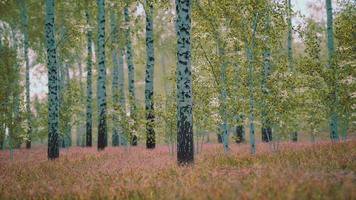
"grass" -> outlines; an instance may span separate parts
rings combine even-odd
[[[15,151],[14,160],[10,161],[8,152],[0,151],[0,199],[195,199],[323,199],[356,199],[356,141],[352,140],[347,142],[332,144],[328,142],[321,142],[313,145],[305,142],[295,144],[283,143],[278,153],[271,153],[267,144],[258,144],[257,156],[250,156],[248,145],[232,145],[232,150],[224,156],[222,146],[217,144],[205,144],[202,153],[196,156],[195,165],[184,167],[177,167],[175,157],[170,156],[166,146],[159,146],[154,150],[147,150],[142,146],[127,149],[109,147],[103,152],[97,152],[95,148],[82,148],[76,147],[61,150],[59,159],[55,161],[48,161],[46,157],[47,149],[43,146],[28,150],[24,149]]]

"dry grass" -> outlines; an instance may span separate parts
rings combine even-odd
[[[184,167],[177,167],[175,158],[169,155],[167,146],[160,146],[154,150],[147,150],[142,147],[128,148],[108,148],[103,152],[97,152],[95,148],[73,148],[61,150],[59,159],[55,161],[48,161],[46,157],[46,147],[39,147],[29,150],[15,150],[15,159],[11,161],[7,152],[0,151],[0,199],[195,199],[323,199],[356,199],[356,140],[335,144],[324,142],[313,145],[306,143],[291,144],[287,143],[281,145],[281,151],[277,153],[271,153],[267,144],[258,144],[258,152],[256,156],[249,155],[249,145],[234,145],[228,155],[223,154],[222,146],[215,144],[208,144],[204,146],[203,152],[197,156],[194,166]]]

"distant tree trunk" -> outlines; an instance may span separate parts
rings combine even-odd
[[[236,143],[243,143],[245,142],[245,138],[244,127],[243,125],[238,125],[236,128]]]
[[[269,95],[269,91],[267,87],[267,81],[270,75],[271,71],[271,62],[270,64],[271,56],[271,52],[269,48],[269,36],[270,20],[269,11],[268,9],[267,13],[265,25],[265,30],[266,38],[265,43],[266,47],[263,51],[263,57],[264,61],[263,68],[262,82],[261,86],[262,92],[262,111],[261,115],[262,127],[262,141],[264,142],[268,142],[272,141],[272,129],[271,129],[267,114],[267,102],[266,102]]]
[[[312,143],[315,143],[315,128],[313,127],[311,128],[310,139]]]
[[[46,35],[47,55],[48,79],[48,158],[51,160],[55,159],[59,157],[59,146],[58,142],[59,130],[59,99],[58,88],[59,90],[58,81],[58,71],[56,50],[55,31],[55,12],[54,14],[55,7],[54,0],[46,0],[46,10],[45,31]]]
[[[70,87],[69,80],[70,82],[69,69],[69,65],[63,62],[59,62],[60,69],[59,72],[60,72],[59,79],[59,94],[60,120],[60,125],[62,134],[60,138],[60,143],[62,148],[66,148],[70,146],[71,146],[71,114],[70,114],[68,109],[71,105],[67,103],[65,103],[65,92],[69,92],[70,91]],[[61,38],[65,38],[64,33],[65,35],[65,30],[66,29],[62,28]],[[67,98],[71,98],[73,97],[69,97]]]
[[[70,116],[73,114],[69,113],[69,119],[65,126],[65,137],[66,143],[65,147],[69,147],[72,146],[72,126],[71,121],[72,117]],[[71,89],[70,86],[70,80],[69,65],[66,65],[65,71],[66,81],[66,86],[70,92]],[[69,97],[72,98],[74,97]],[[69,106],[71,106],[70,104]]]
[[[290,71],[293,72],[294,70],[293,61],[293,57],[292,40],[293,40],[292,33],[292,16],[291,12],[292,12],[291,4],[291,0],[287,0],[288,2],[287,1],[288,6],[287,10],[288,14],[288,38],[287,42],[288,52],[288,66]],[[291,139],[293,142],[297,142],[298,140],[298,134],[295,130],[295,132],[290,133]]]
[[[250,137],[251,153],[254,154],[256,153],[255,135],[254,116],[254,110],[253,81],[253,70],[254,50],[256,33],[258,17],[258,14],[256,14],[254,21],[253,27],[253,31],[251,39],[251,42],[250,47],[247,40],[247,36],[245,39],[245,44],[247,53],[248,61],[248,82],[249,88],[250,108],[250,114],[249,118],[250,124]]]
[[[339,141],[338,128],[337,102],[337,78],[338,80],[337,74],[338,72],[337,67],[334,63],[334,59],[335,51],[334,42],[333,21],[333,13],[332,4],[331,0],[326,0],[327,22],[327,39],[328,53],[328,57],[329,67],[330,67],[332,71],[331,86],[331,92],[332,96],[331,103],[330,130],[330,137],[333,142]]]
[[[80,104],[86,106],[86,102],[85,104],[86,99],[84,98],[85,96],[84,87],[82,83],[83,77],[83,67],[81,61],[81,57],[78,57],[78,61],[77,59],[79,73],[77,78],[80,86]],[[80,111],[78,115],[79,115],[78,118],[79,123],[76,126],[76,130],[79,130],[80,134],[84,136],[83,139],[84,139],[83,146],[86,146],[86,134],[84,130],[86,126],[86,124],[84,124],[83,125],[82,120],[86,120],[84,116],[87,114],[82,111]],[[77,146],[79,146],[78,144],[78,140],[76,140]],[[77,135],[78,137],[78,133],[76,133]]]
[[[81,134],[80,129],[77,125],[76,132],[76,146],[79,146],[77,147],[81,146]]]
[[[222,121],[221,128],[221,135],[225,154],[229,149],[229,144],[228,137],[229,139],[228,130],[227,119],[226,102],[227,94],[226,71],[227,65],[225,55],[225,46],[219,37],[218,33],[217,35],[217,39],[216,39],[218,47],[218,51],[220,67],[220,84],[219,86],[220,88],[219,105],[220,103],[219,110]]]
[[[66,146],[66,141],[65,129],[67,122],[64,116],[66,111],[64,107],[65,105],[63,107],[64,99],[64,95],[66,83],[65,82],[65,71],[66,65],[63,61],[63,59],[61,62],[61,58],[60,56],[56,59],[58,59],[58,65],[60,68],[58,72],[59,72],[59,77],[58,75],[59,83],[59,112],[60,132],[59,141],[60,147],[65,148]],[[61,35],[61,38],[65,38],[63,37],[65,36]],[[63,33],[63,29],[60,30],[62,30],[61,33],[62,34]]]
[[[349,123],[349,112],[346,112],[345,116],[343,129],[342,132],[342,138],[345,142],[347,139],[347,134]]]
[[[119,61],[118,70],[119,92],[119,97],[120,105],[124,112],[125,115],[126,113],[126,105],[125,92],[125,88],[124,71],[124,60],[123,58],[124,54],[124,50],[120,48],[118,51]]]
[[[177,131],[177,158],[179,164],[186,164],[194,162],[194,152],[193,129],[193,123],[192,108],[193,106],[191,66],[191,45],[190,41],[191,29],[191,0],[176,0],[176,13],[177,17],[176,22],[176,29],[178,38],[177,45],[178,50],[177,55],[178,60],[177,63]]]
[[[238,125],[236,127],[235,143],[244,143],[245,141],[245,137],[243,121],[244,121],[243,118],[242,110],[243,106],[238,106],[238,112],[236,116],[235,117]],[[241,86],[241,79],[240,72],[240,68],[238,64],[236,64],[235,67],[235,76],[236,90],[235,101],[237,105],[239,105],[241,97],[242,96],[238,93],[242,91],[239,91],[239,90]]]
[[[92,31],[90,25],[90,17],[88,8],[86,8],[86,17],[88,29],[87,30],[87,90],[86,111],[86,146],[91,148],[92,144],[92,111],[93,113],[92,104],[92,92],[93,94],[92,87]]]
[[[155,119],[154,110],[154,104],[153,100],[154,90],[154,64],[155,60],[154,53],[154,45],[153,22],[153,2],[150,0],[146,2],[148,4],[146,10],[146,45],[147,53],[146,66],[145,89],[145,98],[146,120],[146,132],[147,136],[146,141],[146,146],[149,150],[155,148],[155,136],[154,123]]]
[[[113,72],[112,75],[112,93],[113,111],[114,109],[113,117],[112,144],[112,146],[118,146],[119,144],[119,135],[118,131],[119,127],[118,119],[119,121],[118,114],[118,110],[120,105],[119,98],[119,72],[118,53],[117,48],[118,42],[117,44],[118,38],[117,18],[115,11],[111,11],[111,15],[110,13],[111,19],[111,33],[112,43],[114,47],[112,51]]]
[[[124,82],[125,84],[124,75],[124,68],[123,51],[125,50],[119,49],[118,52],[119,59],[118,72],[119,93],[120,112],[119,119],[119,120],[123,120],[126,116],[126,104],[125,93],[125,89]],[[120,125],[118,129],[118,144],[121,145],[126,145],[126,142],[123,136],[124,136],[124,130],[122,126]]]
[[[20,64],[16,61],[15,68],[15,79],[13,80],[16,84],[14,89],[12,92],[13,104],[12,110],[13,116],[11,124],[11,128],[9,129],[9,133],[11,141],[11,146],[13,146],[14,142],[13,137],[13,133],[18,133],[20,130],[21,126],[19,122],[21,121],[20,117],[20,99],[21,91],[20,93],[21,81],[21,77],[20,79],[21,73]],[[13,41],[13,48],[17,53],[18,47],[18,42],[16,36],[16,32],[13,27],[11,29]]]
[[[82,83],[81,85],[83,76],[83,72],[81,60],[79,57],[77,64],[78,64],[79,76],[78,75],[79,81],[80,93],[82,96],[84,89]]]
[[[250,106],[250,114],[249,118],[250,124],[250,137],[251,153],[254,154],[255,154],[256,150],[255,141],[255,135],[254,116],[254,106],[253,87],[253,66],[252,61],[253,57],[253,53],[251,48],[249,48],[248,53],[249,71],[248,76],[249,88]]]
[[[26,70],[25,72],[26,74],[26,101],[26,105],[27,129],[27,133],[26,148],[29,149],[31,148],[31,144],[32,124],[32,118],[30,96],[30,79],[29,72],[30,74],[29,64],[29,60],[28,51],[29,43],[28,22],[28,15],[26,1],[24,0],[20,0],[21,8],[21,18],[22,30],[24,37],[24,54]]]
[[[217,140],[219,144],[223,143],[223,137],[221,133],[224,131],[222,130],[223,128],[221,123],[218,128]]]
[[[10,114],[9,120],[8,131],[9,137],[10,159],[13,160],[13,147],[15,146],[16,149],[16,144],[19,141],[15,141],[14,134],[18,132],[19,130],[19,126],[17,122],[19,121],[19,100],[20,92],[19,94],[20,78],[20,68],[19,64],[17,60],[17,53],[16,55],[16,61],[14,64],[13,69],[14,67],[13,73],[13,77],[12,75],[10,81],[12,81],[14,85],[10,88],[13,88],[8,92],[11,94],[7,95],[12,99],[8,106],[10,110],[9,114]],[[17,38],[16,37],[16,33],[13,27],[11,26],[12,47],[11,48],[16,52],[17,52],[18,46]]]
[[[129,95],[130,115],[133,120],[134,120],[134,124],[136,124],[136,105],[135,84],[135,71],[133,61],[133,53],[131,40],[130,31],[130,24],[129,5],[129,1],[127,0],[126,1],[124,9],[124,15],[126,27],[125,33],[126,45],[126,54],[128,69],[128,85]],[[130,140],[130,144],[133,144],[133,137],[131,132],[129,136]]]
[[[105,0],[97,0],[98,12],[98,37],[97,41],[98,55],[98,77],[97,84],[98,111],[99,124],[98,125],[98,150],[103,150],[107,145],[107,133],[106,110],[106,78],[105,55]]]
[[[68,126],[66,126],[65,133],[65,147],[67,148],[72,146],[72,134],[71,136],[72,132],[72,127],[68,122]]]

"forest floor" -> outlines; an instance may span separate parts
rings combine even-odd
[[[0,199],[195,199],[320,199],[356,199],[356,140],[334,144],[323,142],[312,144],[306,142],[281,144],[279,152],[272,152],[268,144],[257,143],[257,155],[253,156],[249,154],[249,148],[248,144],[239,145],[233,144],[229,153],[224,155],[222,145],[214,144],[205,144],[202,152],[196,156],[195,164],[187,167],[177,167],[175,156],[169,154],[167,146],[159,146],[154,150],[147,150],[142,146],[127,148],[108,148],[102,152],[97,152],[96,148],[83,148],[75,147],[61,150],[59,159],[55,161],[48,161],[46,157],[47,150],[44,146],[31,149],[15,150],[14,160],[10,160],[8,151],[0,151]]]

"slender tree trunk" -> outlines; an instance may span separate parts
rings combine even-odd
[[[66,87],[66,69],[67,65],[64,58],[64,53],[63,55],[59,48],[58,51],[57,58],[59,70],[58,72],[59,88],[59,109],[60,135],[59,139],[60,147],[65,148],[66,146],[66,131],[68,120],[66,116],[66,107],[69,105],[66,105],[64,100],[64,95]],[[64,21],[64,9],[60,4],[59,20],[60,18],[59,26],[60,26],[59,30],[60,38],[58,45],[60,43],[64,44],[66,39],[66,29]]]
[[[105,0],[97,0],[98,12],[98,40],[97,38],[98,46],[97,44],[98,52],[98,71],[99,73],[97,83],[98,88],[97,92],[98,104],[98,116],[99,120],[98,129],[98,150],[103,150],[107,145],[107,133],[106,110],[106,78],[105,55]]]
[[[26,148],[29,149],[31,148],[31,144],[32,124],[32,118],[30,96],[30,79],[29,75],[30,71],[29,66],[29,61],[28,50],[29,44],[28,23],[28,15],[26,1],[24,0],[20,0],[21,8],[21,16],[22,30],[24,37],[24,54],[26,70],[26,103],[27,129],[27,133]]]
[[[251,48],[249,48],[248,53],[248,58],[249,68],[248,79],[250,103],[250,114],[249,118],[250,124],[250,137],[251,153],[254,154],[255,154],[256,150],[255,141],[255,135],[254,116],[254,105],[253,86],[253,66],[252,62],[253,58],[253,53]]]
[[[119,120],[124,120],[126,116],[126,104],[125,93],[125,89],[124,82],[125,84],[124,75],[124,65],[123,54],[124,50],[123,49],[119,49],[118,52],[119,60],[118,71],[119,91],[119,96],[120,110]],[[121,145],[126,145],[126,141],[124,137],[124,130],[122,126],[120,125],[118,129],[118,144]]]
[[[79,146],[77,147],[81,146],[81,134],[80,129],[77,125],[76,132],[76,146]]]
[[[65,125],[65,138],[66,142],[65,147],[69,147],[72,146],[72,126],[71,121],[72,117],[70,112],[69,115],[68,121]],[[68,87],[68,91],[72,90],[71,89],[70,80],[69,65],[66,65],[65,69],[66,85],[67,89]],[[69,97],[72,98],[74,97]],[[69,106],[71,106],[70,104]]]
[[[78,58],[78,62],[77,60],[79,73],[77,80],[78,79],[80,87],[80,101],[81,105],[85,105],[86,107],[86,102],[85,104],[86,99],[84,98],[85,96],[84,87],[82,83],[83,77],[83,67],[81,62],[81,58],[79,56]],[[84,145],[82,146],[86,146],[86,134],[84,130],[86,126],[86,124],[84,124],[83,125],[82,120],[87,120],[82,117],[87,115],[85,113],[81,111],[80,110],[79,117],[79,122],[76,126],[76,130],[79,130],[81,135],[83,135],[84,142],[83,143]],[[78,147],[78,139],[76,141]],[[78,133],[78,131],[76,134],[78,138]]]
[[[90,25],[90,20],[89,11],[87,7],[86,12],[86,17],[88,29],[87,30],[87,81],[87,89],[86,110],[86,146],[91,148],[92,144],[92,111],[93,113],[92,106],[92,92],[93,94],[92,87],[92,31]]]
[[[154,45],[153,22],[153,2],[150,0],[147,1],[146,16],[146,47],[147,53],[146,66],[145,89],[145,98],[146,120],[146,132],[147,136],[146,141],[146,146],[149,150],[155,148],[155,137],[154,122],[155,118],[154,111],[154,104],[153,100],[154,90],[154,64],[155,60],[154,53]]]
[[[343,128],[342,133],[342,140],[345,141],[347,140],[347,134],[349,123],[349,112],[347,111],[345,115],[345,119]]]
[[[66,126],[65,133],[65,139],[64,137],[65,141],[65,147],[67,148],[71,146],[72,146],[72,138],[71,134],[72,130],[72,126],[68,123],[70,125]]]
[[[311,129],[310,137],[312,138],[310,138],[312,143],[315,143],[315,130],[314,125]]]
[[[262,141],[265,142],[270,142],[272,139],[272,129],[271,129],[267,114],[267,107],[268,105],[266,101],[268,97],[269,94],[267,86],[267,81],[271,72],[271,62],[270,64],[271,57],[271,53],[269,47],[269,36],[270,20],[269,11],[266,12],[268,12],[266,17],[265,28],[266,39],[265,43],[266,47],[263,51],[263,57],[264,61],[263,68],[262,82],[261,86],[262,94],[262,111],[261,115],[262,123]]]
[[[58,66],[60,67],[59,72],[59,77],[58,75],[59,83],[59,111],[60,133],[59,139],[60,147],[64,148],[66,147],[65,136],[66,138],[65,131],[67,121],[63,120],[66,110],[63,107],[64,98],[65,86],[66,85],[65,80],[65,72],[66,64],[62,61],[60,56],[58,56]],[[63,33],[63,29],[61,29],[61,34]],[[62,35],[61,38],[64,38]]]
[[[118,114],[118,110],[120,105],[119,98],[119,71],[118,54],[117,47],[118,43],[117,42],[118,38],[117,17],[115,12],[111,10],[111,34],[112,42],[114,47],[112,51],[113,72],[112,75],[112,93],[113,111],[114,109],[113,118],[112,142],[112,146],[118,146],[119,144],[119,137],[118,132],[119,126],[118,119],[119,121]]]
[[[119,97],[120,105],[125,115],[126,113],[126,105],[125,92],[125,88],[124,71],[124,58],[123,60],[124,52],[123,54],[124,50],[123,49],[119,49],[118,51],[119,61],[118,69],[119,81]]]
[[[55,7],[54,0],[46,0],[46,11],[45,30],[46,34],[47,54],[48,79],[48,158],[51,160],[55,159],[59,157],[59,146],[58,142],[59,130],[59,110],[58,79],[58,71],[56,50],[55,31]]]
[[[337,79],[338,81],[337,72],[337,67],[334,63],[334,59],[335,51],[334,43],[333,22],[333,13],[332,4],[331,0],[326,0],[327,22],[327,39],[328,53],[328,57],[329,67],[330,67],[332,71],[331,86],[331,92],[332,96],[331,103],[330,130],[330,137],[333,142],[335,142],[339,140],[338,129],[338,123],[337,106],[338,102],[337,101]]]
[[[135,84],[135,71],[133,61],[133,52],[130,33],[130,24],[129,5],[129,1],[127,0],[124,9],[124,15],[126,26],[125,34],[126,44],[126,54],[128,69],[128,83],[129,95],[130,115],[131,117],[134,121],[134,129],[136,126],[136,105]],[[129,136],[130,140],[130,144],[133,145],[133,139],[134,137],[131,132]]]
[[[244,127],[243,125],[240,125],[236,126],[236,138],[235,142],[238,143],[243,143],[245,142],[244,131]]]
[[[287,41],[288,55],[288,66],[290,71],[293,72],[294,70],[293,61],[293,57],[292,40],[293,40],[292,33],[292,15],[291,0],[287,0],[288,11],[288,37]],[[298,140],[298,132],[295,131],[290,134],[291,139],[293,142],[297,142]],[[292,89],[293,90],[294,90],[293,86]]]
[[[19,111],[19,86],[20,82],[19,75],[19,65],[17,61],[16,61],[13,67],[14,69],[14,75],[12,78],[12,80],[16,85],[13,86],[11,91],[9,91],[9,95],[10,99],[9,103],[7,107],[8,107],[10,116],[8,116],[8,127],[9,143],[10,155],[10,159],[13,160],[13,149],[15,144],[14,137],[13,137],[17,130],[18,132],[18,127],[17,123]],[[12,47],[10,47],[14,49],[13,50],[17,52],[17,47],[16,33],[12,25],[11,27]],[[16,56],[17,58],[17,53]]]
[[[12,93],[10,95],[12,99],[11,104],[11,121],[9,127],[9,134],[11,147],[15,144],[13,138],[13,133],[18,133],[19,131],[20,126],[17,122],[21,121],[20,120],[20,114],[19,116],[20,108],[20,66],[18,62],[16,61],[14,68],[15,77],[13,77],[13,80],[16,84],[10,92]],[[15,29],[11,25],[11,29],[13,45],[12,47],[17,53],[18,47],[18,43]]]
[[[238,143],[244,143],[245,141],[244,128],[243,121],[242,106],[239,106],[240,102],[241,96],[239,93],[240,91],[239,90],[241,86],[241,79],[240,72],[240,68],[238,64],[236,64],[235,67],[235,72],[236,90],[235,101],[238,106],[238,113],[235,117],[237,122],[236,130],[235,131],[236,135],[235,142]]]
[[[251,46],[249,46],[247,39],[247,37],[245,38],[245,42],[248,60],[248,82],[249,88],[250,108],[250,114],[249,118],[250,124],[250,137],[251,153],[254,154],[256,153],[255,135],[254,116],[254,100],[253,91],[254,93],[253,86],[253,70],[254,54],[255,38],[257,26],[258,16],[258,14],[256,14],[254,21],[253,27],[253,31],[251,39]]]
[[[227,65],[225,55],[225,46],[220,39],[218,33],[217,35],[217,39],[219,60],[221,66],[220,67],[220,95],[219,99],[220,105],[220,115],[222,119],[221,129],[222,143],[223,141],[224,150],[225,154],[229,149],[229,143],[228,138],[229,140],[228,130],[227,119],[226,102],[227,94],[226,71]]]
[[[81,58],[78,58],[77,64],[78,64],[79,75],[78,77],[79,79],[80,93],[82,96],[84,89],[82,83],[83,74],[83,70],[81,60]]]
[[[193,119],[192,110],[193,104],[191,66],[191,45],[190,41],[191,33],[191,12],[192,8],[191,4],[191,0],[176,0],[176,14],[177,12],[176,29],[178,38],[177,45],[177,59],[178,57],[177,66],[177,135],[177,158],[179,164],[186,164],[194,162],[194,152],[193,129]]]

